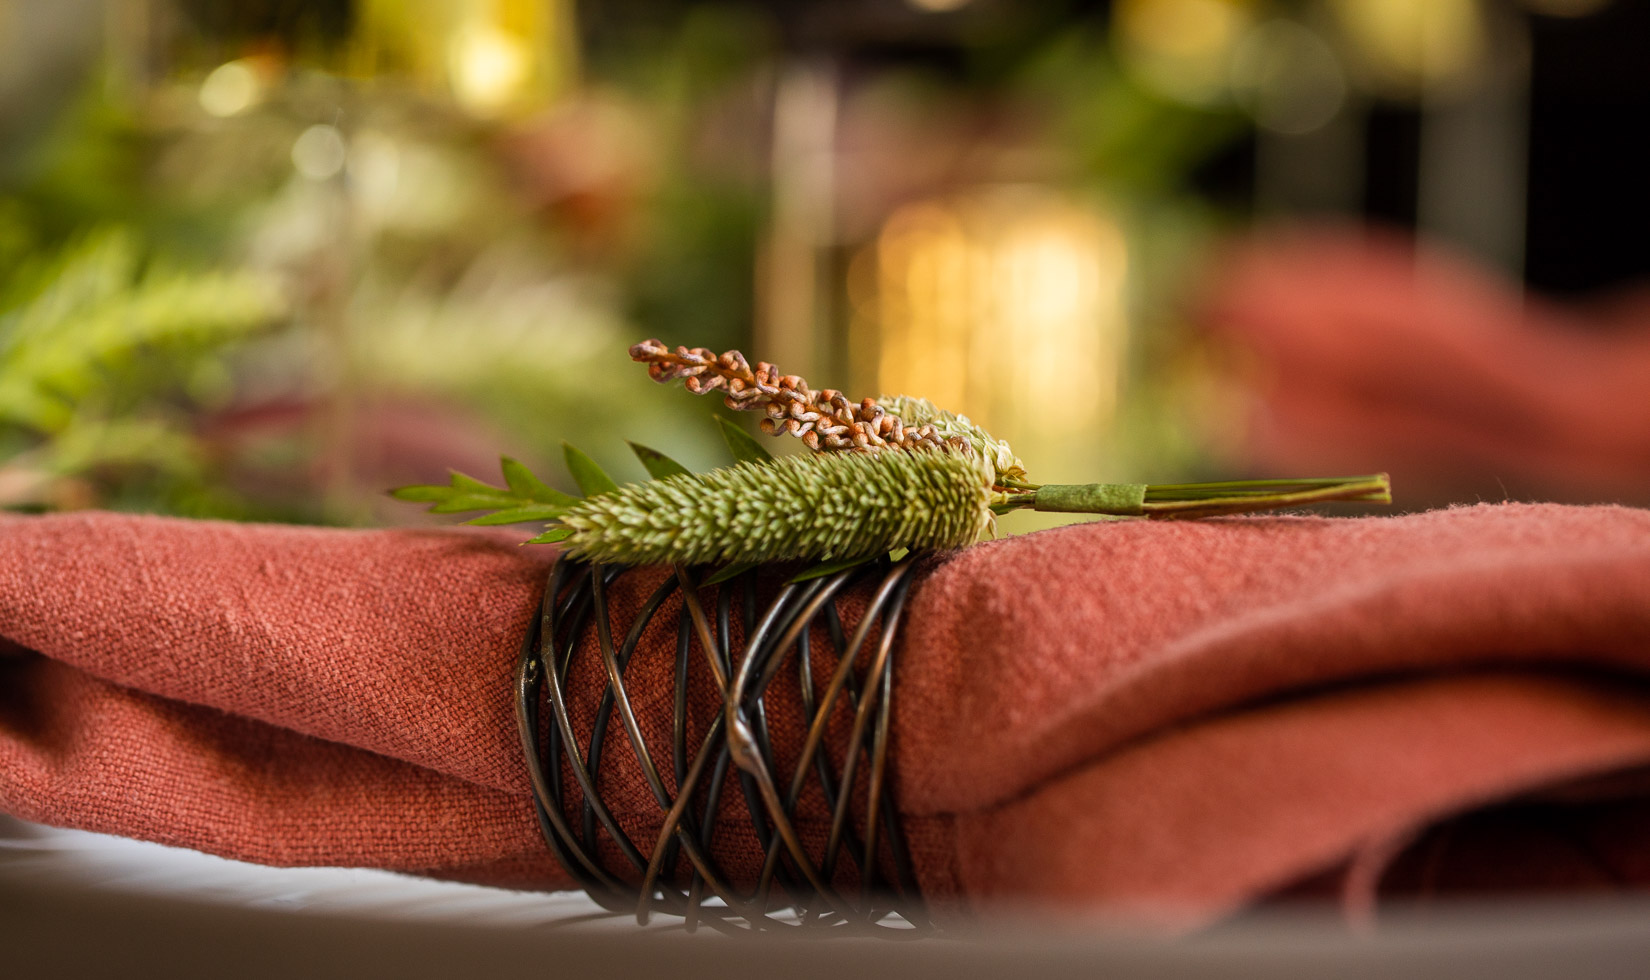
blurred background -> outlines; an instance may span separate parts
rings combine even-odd
[[[558,443],[571,439],[622,478],[642,478],[622,440],[647,442],[699,469],[720,463],[710,400],[653,385],[624,352],[637,339],[742,351],[850,395],[913,393],[969,415],[1012,443],[1043,482],[1392,473],[1401,508],[1508,499],[1650,502],[1650,152],[1637,134],[1650,108],[1650,5],[1622,0],[848,0],[833,3],[523,0],[0,0],[0,508],[29,511],[101,507],[247,519],[378,525],[429,519],[382,494],[387,486],[442,480],[449,465],[488,478],[505,452],[559,481]]]

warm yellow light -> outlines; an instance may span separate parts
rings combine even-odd
[[[221,65],[206,76],[198,93],[199,104],[208,114],[219,117],[233,116],[245,111],[256,103],[262,95],[262,86],[258,74],[248,59],[239,59]]]
[[[969,4],[972,0],[908,0],[911,6],[921,10],[929,12],[942,13],[957,10]]]
[[[1046,478],[1086,479],[1098,464],[1115,409],[1127,332],[1122,302],[1128,255],[1120,231],[1098,211],[1041,188],[1013,187],[979,192],[962,198],[911,204],[891,215],[871,251],[874,274],[863,257],[855,261],[853,344],[880,350],[875,379],[858,379],[868,391],[922,395],[947,408],[965,413],[1005,439]]]
[[[531,60],[526,46],[515,37],[489,25],[475,25],[461,31],[452,41],[449,55],[452,85],[456,98],[467,108],[480,114],[492,114],[504,108],[520,95],[531,74]]]
[[[1116,309],[1126,263],[1122,241],[1115,228],[1084,213],[1050,210],[1009,227],[994,251],[989,283],[1002,335],[991,346],[1006,345],[1015,352],[1005,381],[1014,411],[1032,419],[1071,418],[1085,420],[1078,425],[1093,436],[1104,430],[1115,409],[1120,350]]]
[[[1117,29],[1133,42],[1153,52],[1182,56],[1204,56],[1220,52],[1231,40],[1239,21],[1239,10],[1226,0],[1121,0],[1116,7]]]
[[[1346,34],[1377,85],[1410,95],[1425,87],[1450,81],[1466,74],[1483,60],[1487,43],[1478,0],[1331,0],[1331,5]]]
[[[966,396],[965,359],[970,331],[967,286],[971,271],[970,243],[955,213],[940,204],[916,204],[902,209],[888,220],[879,243],[879,281],[880,319],[900,326],[884,335],[878,378],[889,391],[920,393],[939,404],[960,403]],[[896,381],[905,388],[888,387]]]
[[[1114,23],[1120,56],[1141,79],[1166,94],[1191,102],[1206,103],[1218,99],[1224,92],[1228,61],[1235,42],[1251,19],[1250,4],[1236,0],[1119,0],[1114,9]]]

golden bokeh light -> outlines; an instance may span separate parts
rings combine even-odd
[[[1241,0],[1118,0],[1113,15],[1119,56],[1140,79],[1164,94],[1191,103],[1205,104],[1217,101],[1225,95],[1229,63],[1234,47],[1254,16],[1250,4]]]
[[[1329,5],[1374,88],[1400,95],[1415,95],[1425,89],[1467,76],[1483,62],[1489,45],[1479,0],[1329,0]]]
[[[490,115],[501,111],[519,96],[530,75],[531,63],[530,53],[520,40],[490,24],[478,23],[468,26],[452,39],[449,49],[450,76],[454,95],[461,105],[479,115]]]
[[[263,86],[258,72],[250,59],[243,58],[228,62],[211,71],[203,81],[198,94],[198,100],[202,109],[210,115],[218,117],[230,117],[240,114],[253,106],[262,98]]]
[[[486,118],[515,117],[539,110],[571,86],[577,75],[578,59],[570,0],[359,0],[360,24],[352,41],[350,63],[354,72],[367,77],[389,71],[402,73],[428,92],[444,92],[471,115]]]
[[[1010,442],[1038,472],[1077,479],[1097,465],[1114,415],[1127,341],[1124,296],[1128,254],[1120,229],[1101,212],[1051,191],[1027,187],[1007,187],[907,205],[891,216],[855,271],[855,349],[877,348],[876,377],[857,381],[868,391],[923,394],[941,406],[966,414]]]

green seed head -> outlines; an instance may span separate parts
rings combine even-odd
[[[1024,465],[1005,441],[998,439],[966,417],[939,408],[927,399],[903,395],[879,396],[875,401],[888,412],[897,416],[908,429],[931,424],[942,440],[962,439],[994,469],[993,482],[1005,479],[1024,481],[1027,475]]]
[[[865,557],[897,548],[955,548],[979,541],[991,524],[991,466],[974,453],[919,449],[861,453],[823,453],[785,457],[766,464],[743,463],[702,474],[691,474],[634,484],[583,501],[560,515],[562,524],[573,531],[563,545],[575,556],[595,561],[640,564],[679,562],[686,564]]]

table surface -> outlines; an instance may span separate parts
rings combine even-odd
[[[530,893],[427,880],[367,869],[261,867],[154,844],[29,824],[0,816],[0,947],[7,976],[111,976],[364,977],[545,975],[679,978],[764,972],[788,978],[1058,977],[1165,978],[1277,976],[1407,977],[1650,976],[1650,899],[1464,907],[1393,913],[1373,935],[1352,935],[1333,915],[1305,913],[1255,915],[1190,939],[1165,940],[1047,916],[1000,916],[960,933],[907,941],[848,938],[729,938],[705,929],[692,936],[668,916],[643,930],[627,915],[611,915],[577,893]]]

